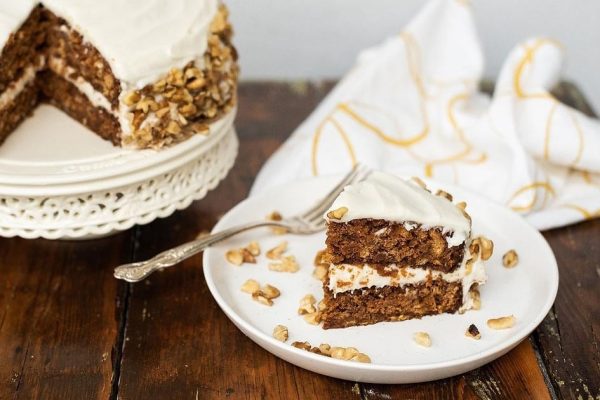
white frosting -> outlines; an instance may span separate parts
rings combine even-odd
[[[329,270],[329,288],[335,295],[342,292],[374,287],[379,288],[387,286],[401,287],[411,284],[418,284],[426,281],[430,274],[433,279],[440,278],[448,282],[462,282],[463,299],[460,311],[469,310],[473,305],[473,301],[468,291],[474,283],[483,284],[487,279],[483,262],[479,261],[474,262],[469,270],[465,261],[470,257],[466,255],[461,266],[454,271],[449,273],[433,270],[418,268],[405,268],[401,271],[405,274],[380,275],[377,270],[367,264],[359,266],[348,264],[335,265],[331,264]],[[395,264],[391,264],[385,268],[391,271],[399,269]]]
[[[435,196],[411,181],[406,181],[392,175],[381,172],[375,171],[364,181],[347,186],[334,202],[328,212],[345,206],[348,210],[341,220],[335,220],[335,222],[347,222],[351,220],[364,218],[379,219],[403,223],[408,227],[414,227],[413,223],[421,224],[424,229],[436,227],[441,227],[443,232],[453,235],[445,237],[449,246],[456,246],[461,244],[470,236],[471,224],[459,208],[447,199],[441,196]]]
[[[23,91],[25,87],[35,79],[37,73],[41,67],[28,66],[24,71],[20,78],[16,81],[12,82],[8,88],[3,91],[0,95],[0,109],[5,107],[19,95]]]
[[[217,12],[218,0],[43,0],[40,2],[57,15],[63,18],[90,43],[97,48],[110,65],[113,73],[122,83],[125,90],[142,87],[158,79],[174,67],[180,68],[191,61],[197,61],[201,65],[202,56],[206,50],[210,24]],[[16,31],[39,1],[29,0],[0,0],[0,39],[3,46],[12,32]]]
[[[0,0],[0,47],[4,46],[9,38],[11,33],[15,32],[19,28],[29,15],[31,11],[37,3],[37,0]]]

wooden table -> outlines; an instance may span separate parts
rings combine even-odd
[[[495,399],[600,398],[600,219],[544,233],[558,258],[561,282],[555,306],[533,335],[504,357],[468,374],[436,382],[398,386],[361,384],[324,377],[293,366],[268,353],[241,334],[219,309],[204,283],[200,255],[135,285],[113,280],[112,267],[125,262],[144,259],[164,249],[194,238],[199,231],[210,229],[222,214],[245,197],[260,166],[331,88],[331,84],[246,83],[240,87],[240,109],[236,124],[242,144],[236,165],[224,182],[204,199],[168,218],[104,239],[80,242],[12,239],[0,239],[0,399],[186,399],[224,398],[241,399],[419,399]],[[591,110],[574,86],[562,83],[557,92],[563,100],[591,114]]]

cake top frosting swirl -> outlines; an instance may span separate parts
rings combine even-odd
[[[356,219],[380,219],[407,224],[411,230],[411,223],[419,224],[425,229],[436,227],[441,227],[444,232],[453,232],[446,240],[451,247],[462,243],[470,236],[471,228],[470,221],[457,206],[444,197],[434,195],[421,187],[415,182],[407,181],[390,174],[374,171],[368,178],[360,182],[346,186],[325,215],[326,220],[332,220],[326,215],[331,211],[338,210],[344,206],[347,210],[342,218],[333,220],[335,222],[346,222]]]
[[[207,46],[208,36],[211,22],[217,12],[218,0],[40,0],[0,0],[0,45],[4,45],[12,32],[16,31],[36,5],[41,4],[58,16],[64,19],[104,56],[109,64],[114,75],[126,86],[133,88],[140,88],[156,80],[174,67],[180,68],[191,61],[201,61]]]

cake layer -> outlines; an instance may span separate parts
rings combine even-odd
[[[12,131],[29,115],[33,112],[38,103],[38,89],[36,86],[36,81],[34,80],[27,83],[11,100],[7,100],[0,109],[0,145]]]
[[[345,222],[339,222],[329,221],[327,229],[327,250],[333,263],[361,264],[365,263],[376,264],[396,264],[401,267],[415,267],[450,272],[458,268],[462,262],[465,250],[464,239],[462,244],[455,246],[449,246],[447,238],[453,232],[444,232],[442,228],[434,228],[424,229],[420,225],[412,223],[400,223],[377,219],[356,219]]]
[[[38,80],[42,93],[41,100],[46,101],[60,109],[90,129],[103,138],[111,141],[117,145],[120,143],[120,128],[117,119],[108,111],[104,108],[92,103],[88,97],[73,84],[49,70],[45,70],[38,75]]]
[[[406,181],[390,174],[374,171],[363,181],[347,186],[334,202],[324,217],[330,222],[345,223],[354,220],[368,219],[375,220],[384,220],[401,224],[416,224],[425,230],[433,228],[440,229],[450,247],[462,245],[470,235],[471,229],[470,219],[462,210],[452,203],[450,196],[434,195],[414,181]]]
[[[439,278],[416,284],[401,286],[390,286],[366,288],[334,294],[329,288],[328,283],[324,283],[324,299],[326,308],[322,315],[323,329],[340,328],[361,325],[367,325],[385,321],[398,321],[422,317],[428,315],[444,313],[454,313],[461,307],[463,295],[461,282],[448,282]]]
[[[36,7],[25,20],[15,34],[7,36],[5,45],[2,48],[0,55],[0,94],[8,89],[14,82],[18,81],[29,66],[34,65],[39,65],[43,56],[41,52],[45,42],[45,32],[47,25],[44,18],[43,12],[41,7]],[[10,6],[11,9],[16,6],[7,4],[0,7]]]

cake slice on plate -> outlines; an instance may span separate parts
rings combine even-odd
[[[382,321],[395,321],[422,317],[426,315],[461,312],[473,307],[473,299],[469,292],[472,287],[485,282],[486,276],[481,260],[489,258],[492,250],[492,242],[484,238],[471,239],[471,219],[462,206],[454,204],[450,195],[442,191],[434,195],[427,190],[424,184],[416,180],[407,181],[381,172],[373,172],[366,180],[346,187],[326,214],[327,224],[327,257],[330,264],[324,284],[324,299],[327,307],[322,316],[324,329],[373,324]]]

